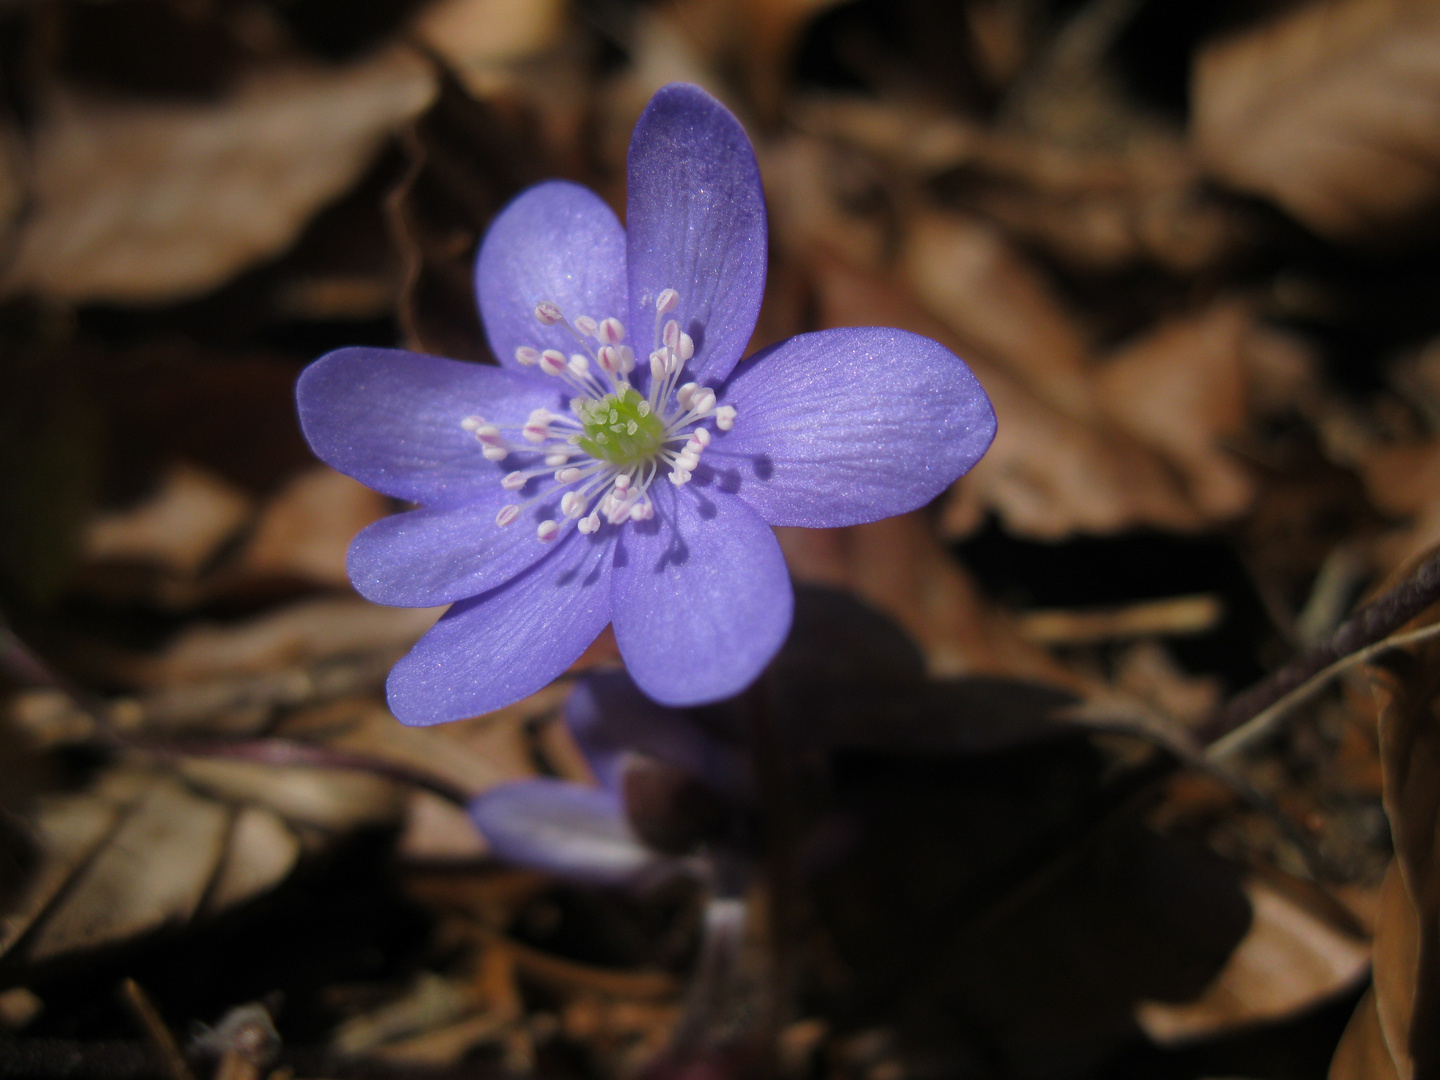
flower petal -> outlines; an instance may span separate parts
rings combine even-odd
[[[550,554],[521,575],[494,590],[455,604],[392,670],[387,683],[388,702],[395,715],[406,724],[425,725],[481,714],[507,705],[537,691],[565,671],[610,620],[609,576],[614,530],[608,532],[587,538],[572,530]]]
[[[755,326],[764,289],[767,229],[762,185],[753,150],[739,122],[714,98],[691,84],[672,84],[657,92],[637,123],[629,148],[627,213],[629,293],[631,301],[632,343],[638,356],[649,355],[656,298],[665,288],[677,289],[681,300],[673,315],[697,343],[691,366],[694,378],[713,383],[723,379],[741,357]]]
[[[570,355],[579,345],[563,323],[545,327],[534,317],[537,302],[554,301],[570,321],[580,316],[625,318],[628,312],[625,267],[625,234],[614,213],[593,191],[566,181],[551,181],[528,188],[507,205],[493,221],[481,245],[476,264],[476,286],[480,311],[489,343],[502,366],[519,367],[515,354],[517,347],[556,348]]]
[[[313,451],[327,464],[384,494],[432,506],[454,506],[490,496],[509,467],[485,460],[475,436],[460,425],[471,414],[520,426],[535,407],[564,408],[561,388],[543,376],[390,349],[350,348],[333,351],[306,367],[297,382],[297,404],[302,430]]]
[[[746,765],[735,747],[722,742],[688,711],[662,706],[643,695],[630,676],[622,671],[590,674],[579,680],[565,707],[565,719],[571,733],[597,778],[607,788],[619,791],[626,754],[638,752],[679,767],[720,792],[738,796],[748,790]]]
[[[739,411],[732,432],[717,433],[703,460],[714,472],[695,476],[743,499],[772,525],[832,527],[871,521],[911,510],[926,504],[977,462],[995,435],[995,417],[986,393],[964,362],[934,340],[892,328],[846,328],[799,335],[748,360],[723,389],[722,400]]]
[[[646,694],[666,705],[687,705],[713,701],[737,694],[755,679],[784,642],[792,617],[793,593],[783,558],[772,532],[747,505],[718,491],[705,493],[660,482],[650,488],[657,512],[652,520],[628,525],[617,544],[612,594],[614,628],[621,654],[634,680]]]
[[[433,607],[475,596],[504,583],[555,550],[552,542],[541,542],[535,532],[540,520],[556,520],[564,530],[573,523],[558,511],[560,492],[526,509],[518,520],[503,528],[495,523],[500,507],[518,501],[518,494],[504,491],[496,480],[492,489],[477,494],[477,501],[464,507],[417,510],[392,516],[373,523],[356,536],[349,550],[346,566],[355,589],[372,602],[394,606]]]
[[[615,793],[549,778],[540,778],[493,787],[471,801],[468,811],[497,858],[518,865],[545,871],[575,882],[610,885],[623,884],[649,872],[667,860],[641,843],[628,820],[621,798]]]

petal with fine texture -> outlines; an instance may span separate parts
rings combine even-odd
[[[387,517],[367,527],[351,542],[346,565],[354,588],[369,601],[393,606],[430,607],[454,602],[494,589],[555,550],[552,542],[541,542],[535,533],[540,520],[556,520],[564,530],[574,523],[558,511],[560,492],[527,508],[516,521],[503,528],[495,523],[500,507],[519,501],[520,495],[503,490],[497,479],[491,490],[478,493],[476,502],[458,508],[422,509]]]
[[[695,478],[741,497],[772,525],[831,527],[867,522],[912,510],[930,501],[978,461],[993,439],[996,421],[988,397],[968,367],[948,349],[931,339],[892,328],[847,328],[800,335],[751,358],[732,377],[722,392],[723,402],[739,410],[732,432],[717,433],[702,462],[713,471]]]
[[[551,873],[570,881],[617,886],[635,879],[666,861],[641,843],[631,827],[619,797],[615,793],[549,778],[539,778],[492,787],[470,802],[470,815],[498,859]]]
[[[681,303],[672,316],[695,338],[696,352],[690,364],[694,378],[712,382],[723,379],[740,359],[753,331],[763,293],[766,268],[766,222],[763,193],[753,150],[740,124],[720,103],[696,86],[675,83],[657,92],[636,124],[628,155],[627,238],[632,337],[638,357],[649,355],[655,317],[654,299],[667,287],[679,291]]]
[[[297,384],[297,405],[303,433],[316,455],[341,472],[384,494],[430,506],[454,506],[489,497],[508,468],[486,460],[474,435],[462,427],[464,419],[475,414],[492,421],[521,425],[534,408],[562,409],[561,389],[546,377],[390,349],[346,348],[325,355],[302,371]]]
[[[392,670],[387,683],[387,697],[393,713],[406,724],[425,725],[477,715],[507,705],[537,691],[565,671],[604,627],[610,618],[609,569],[613,530],[588,538],[572,530],[550,554],[521,575],[487,593],[455,604]]]
[[[537,302],[554,301],[571,321],[580,316],[626,318],[628,313],[625,268],[625,234],[613,212],[599,197],[586,188],[564,181],[549,181],[525,190],[498,214],[482,242],[476,265],[476,290],[488,342],[502,365],[519,367],[514,353],[519,346],[559,349],[568,356],[580,346],[563,324],[543,326],[534,318]]]
[[[645,693],[665,705],[688,705],[714,701],[737,694],[753,681],[782,645],[792,620],[793,592],[778,544],[767,525],[746,504],[721,492],[702,492],[690,486],[678,489],[662,480],[650,489],[656,505],[655,518],[627,526],[616,545],[612,594],[613,619],[617,643],[630,674]]]

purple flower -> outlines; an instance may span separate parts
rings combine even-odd
[[[476,273],[480,309],[498,369],[380,348],[341,349],[318,360],[300,376],[297,401],[305,436],[321,459],[383,493],[422,505],[364,529],[351,547],[348,570],[358,592],[375,602],[403,606],[454,605],[391,672],[387,690],[392,711],[406,723],[427,724],[482,713],[522,698],[560,675],[609,622],[635,683],[661,703],[685,705],[731,696],[753,680],[784,641],[792,613],[792,589],[771,525],[830,527],[880,519],[927,503],[976,462],[994,437],[994,412],[977,381],[960,359],[932,340],[894,329],[859,327],[800,335],[739,363],[755,324],[765,278],[766,228],[762,189],[752,148],[735,118],[699,88],[677,83],[658,92],[639,120],[629,149],[627,230],[593,192],[566,182],[547,182],[523,192],[497,217],[481,246]]]
[[[648,845],[633,826],[627,799],[626,772],[646,760],[664,764],[714,792],[716,797],[738,804],[750,796],[748,771],[737,746],[719,738],[685,711],[659,706],[640,694],[631,680],[621,672],[595,673],[579,680],[565,707],[565,721],[598,781],[597,787],[543,777],[497,785],[473,799],[468,809],[498,859],[547,872],[566,880],[584,884],[645,886],[682,872],[705,874],[703,862],[669,855]]]

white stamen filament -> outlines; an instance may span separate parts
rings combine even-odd
[[[501,527],[515,522],[527,506],[555,496],[556,486],[570,488],[560,496],[558,521],[547,517],[536,525],[536,537],[544,543],[559,539],[565,521],[574,520],[581,535],[594,535],[606,520],[614,526],[653,519],[656,511],[648,489],[663,472],[677,488],[691,481],[713,436],[700,422],[713,418],[716,430],[732,430],[737,413],[733,406],[717,406],[715,390],[692,381],[677,385],[696,350],[692,336],[681,329],[680,319],[664,317],[680,308],[681,298],[675,289],[663,289],[655,299],[654,345],[648,356],[651,379],[648,395],[625,406],[633,410],[626,418],[615,402],[634,392],[627,377],[636,367],[635,349],[624,343],[625,325],[615,317],[567,316],[554,301],[537,303],[534,316],[542,326],[563,325],[585,351],[566,354],[555,348],[517,347],[516,362],[557,378],[572,389],[568,415],[541,408],[532,410],[523,426],[503,428],[478,416],[465,416],[460,425],[480,442],[485,458],[497,462],[512,453],[527,455],[538,464],[511,470],[500,479],[503,490],[517,492],[549,474],[554,486],[543,483],[529,499],[501,508],[495,520]],[[627,462],[609,457],[626,438],[657,440],[650,456]],[[653,416],[661,423],[658,432],[635,419]]]

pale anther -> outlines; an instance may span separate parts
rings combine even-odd
[[[542,301],[536,304],[535,317],[540,323],[548,326],[558,324],[563,318],[563,314],[558,305],[551,301]]]
[[[605,319],[599,324],[598,333],[599,339],[606,344],[614,345],[619,343],[624,338],[625,332],[623,324],[616,318],[611,317]]]
[[[502,480],[501,483],[502,488],[509,491],[515,491],[525,486],[529,478],[525,473],[519,471],[515,471],[507,474]]]
[[[555,480],[562,484],[568,484],[573,483],[581,478],[583,474],[581,469],[573,467],[558,469],[555,475]]]
[[[578,518],[585,514],[588,502],[584,496],[577,492],[568,492],[562,497],[561,506],[562,513],[571,518]]]
[[[539,363],[540,357],[540,352],[535,348],[528,346],[519,346],[515,352],[515,358],[522,366],[534,366]]]
[[[716,397],[714,390],[708,387],[700,387],[692,397],[689,406],[691,410],[703,415],[711,411],[715,407]]]
[[[678,357],[681,361],[688,361],[694,354],[695,348],[693,339],[688,333],[680,333],[676,350]]]
[[[682,385],[676,392],[676,399],[681,408],[687,410],[691,408],[691,402],[695,393],[701,386],[695,382],[689,382]]]
[[[557,376],[567,370],[567,360],[563,353],[553,349],[544,351],[541,355],[539,365],[542,371],[548,375]]]
[[[656,299],[656,309],[658,314],[665,314],[673,310],[677,307],[680,298],[678,292],[672,288],[665,288]]]
[[[516,520],[520,513],[520,507],[514,504],[503,506],[497,514],[496,519],[497,525],[502,527],[510,524]]]
[[[578,377],[582,378],[588,373],[589,367],[589,363],[588,358],[581,354],[571,354],[568,363],[568,367],[570,371]]]
[[[672,319],[665,323],[662,333],[662,340],[667,349],[674,350],[678,346],[681,332],[678,322]]]
[[[714,415],[716,427],[722,431],[728,431],[732,429],[737,415],[737,410],[732,406],[726,405],[718,408]]]
[[[537,536],[540,541],[550,541],[556,538],[560,530],[558,523],[552,520],[546,520],[539,523],[537,530]]]
[[[476,431],[481,425],[485,423],[484,418],[476,415],[472,415],[464,418],[461,423],[462,429],[471,432]]]
[[[691,432],[691,439],[699,443],[701,447],[708,446],[711,440],[710,432],[704,428],[698,428]]]
[[[568,452],[562,451],[554,451],[545,455],[544,463],[547,467],[554,468],[564,465],[568,461],[570,456]]]
[[[577,331],[583,335],[591,337],[596,336],[597,324],[596,320],[588,316],[579,316],[574,321],[574,325]]]
[[[502,461],[507,457],[509,452],[507,448],[502,446],[485,446],[482,450],[482,454],[487,460],[494,461]]]

